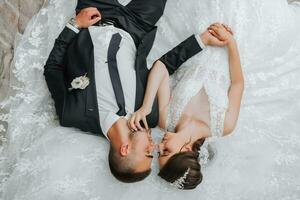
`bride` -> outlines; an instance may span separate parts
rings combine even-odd
[[[169,73],[165,64],[163,58],[155,63],[151,70],[148,80],[147,88],[143,104],[139,110],[134,113],[129,121],[129,128],[136,130],[141,128],[140,121],[143,121],[145,126],[148,127],[146,117],[150,112],[157,94],[159,106],[159,124],[160,128],[167,130],[159,146],[160,151],[159,156],[159,162],[161,170],[159,176],[171,183],[177,183],[177,187],[181,189],[194,189],[202,180],[201,168],[198,160],[200,147],[204,142],[206,138],[213,136],[224,136],[232,133],[236,125],[238,118],[244,86],[244,81],[237,44],[229,28],[216,22],[208,28],[209,31],[204,32],[202,38],[208,38],[204,35],[211,34],[223,42],[228,48],[230,77],[231,83],[228,92],[228,106],[227,110],[223,109],[210,109],[209,97],[204,86],[207,78],[210,79],[202,68],[198,66],[185,67],[181,72],[181,77],[171,90],[169,83],[170,82]],[[175,181],[184,176],[184,180],[180,182]],[[209,44],[209,41],[203,40],[204,44]],[[219,107],[213,101],[214,107]],[[219,98],[225,98],[223,95]]]

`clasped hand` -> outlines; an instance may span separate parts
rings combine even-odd
[[[230,27],[224,24],[217,23],[213,23],[215,24],[210,25],[207,30],[200,35],[201,39],[205,45],[221,47],[223,47],[234,41],[233,33]]]

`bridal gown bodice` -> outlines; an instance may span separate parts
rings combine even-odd
[[[217,152],[213,160],[206,166],[202,166],[203,181],[197,189],[187,192],[179,191],[158,177],[158,164],[154,158],[151,175],[145,181],[134,184],[121,184],[111,176],[107,160],[109,145],[105,139],[84,134],[76,129],[59,127],[53,104],[43,76],[43,67],[57,37],[74,11],[77,0],[49,0],[42,10],[31,20],[23,36],[18,42],[14,52],[15,56],[11,70],[10,97],[8,101],[0,102],[0,109],[10,109],[8,114],[0,113],[0,121],[8,122],[9,126],[3,137],[1,132],[7,127],[0,125],[0,200],[103,200],[136,199],[157,200],[165,199],[180,200],[184,199],[213,200],[225,199],[236,200],[300,200],[300,123],[300,78],[300,3],[289,4],[283,0],[168,0],[164,15],[158,24],[159,28],[153,48],[148,58],[149,65],[173,47],[191,35],[205,30],[212,22],[224,22],[232,28],[239,47],[245,80],[245,90],[239,118],[235,132],[228,137],[219,138],[213,143]],[[170,108],[169,127],[173,129],[179,117],[193,97],[200,91],[207,93],[207,100],[198,104],[200,110],[209,122],[212,132],[219,133],[223,124],[224,112],[228,104],[227,92],[229,84],[228,57],[226,49],[208,47],[184,64],[172,78],[173,97]],[[159,142],[162,134],[156,128],[152,133],[155,141]]]
[[[184,66],[179,70],[170,78],[171,96],[169,106],[167,112],[166,126],[168,131],[174,131],[183,114],[184,115],[205,122],[210,128],[212,137],[213,136],[221,137],[223,133],[224,121],[228,103],[228,98],[227,93],[230,81],[228,74],[221,74],[222,70],[216,71],[213,70],[208,67],[204,67],[200,65],[196,65],[192,66]],[[228,66],[223,64],[224,68]],[[223,61],[227,63],[227,60]]]

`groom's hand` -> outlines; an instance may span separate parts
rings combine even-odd
[[[141,108],[134,113],[133,113],[131,117],[128,121],[128,127],[133,130],[136,131],[140,130],[141,131],[148,130],[149,128],[146,117],[148,115],[152,112],[151,111],[143,107],[141,107]],[[144,128],[142,127],[141,122],[142,120],[144,127]]]
[[[76,17],[76,23],[78,24],[79,28],[87,28],[92,25],[96,23],[101,20],[101,14],[98,10],[98,9],[94,7],[90,7],[81,10]]]

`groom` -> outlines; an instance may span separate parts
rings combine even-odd
[[[110,141],[109,164],[112,174],[119,180],[123,182],[136,182],[142,180],[149,175],[151,170],[152,152],[154,148],[150,132],[147,127],[141,131],[130,130],[127,124],[128,117],[142,105],[149,72],[147,66],[146,59],[152,47],[157,30],[156,23],[162,15],[166,4],[166,0],[133,0],[126,6],[119,4],[117,0],[85,0],[77,2],[77,16],[71,19],[57,39],[46,63],[44,73],[49,90],[55,103],[55,107],[61,125],[67,127],[75,127],[87,132],[97,135],[103,135]],[[201,35],[193,35],[166,54],[160,59],[167,67],[171,74],[179,68],[181,64],[202,50],[207,43],[216,43],[220,42],[207,32]],[[157,102],[153,105],[152,113],[146,118],[150,127],[155,127],[158,122],[158,107]]]

